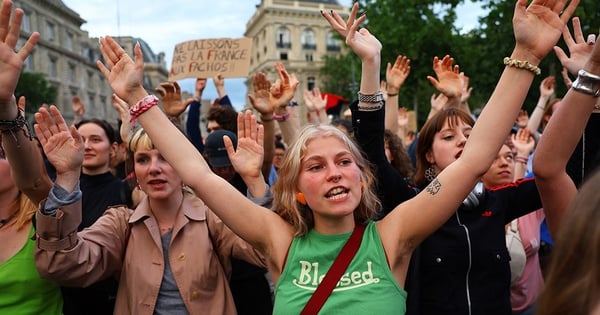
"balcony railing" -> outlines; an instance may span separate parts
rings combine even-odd
[[[276,47],[280,49],[291,49],[291,43],[289,42],[285,43],[281,42],[277,42]]]

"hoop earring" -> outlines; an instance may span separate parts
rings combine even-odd
[[[301,204],[306,206],[307,204],[304,194],[300,192],[299,192],[295,194],[297,195],[296,196],[297,202]]]
[[[433,167],[433,165],[430,165],[425,171],[424,176],[428,182],[432,182],[435,178],[437,175]]]

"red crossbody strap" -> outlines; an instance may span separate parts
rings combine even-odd
[[[360,246],[366,225],[362,224],[356,223],[353,232],[328,271],[323,280],[319,285],[305,306],[300,315],[316,315],[330,295],[339,280],[348,267]]]

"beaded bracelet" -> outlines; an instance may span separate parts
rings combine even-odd
[[[272,118],[275,120],[280,122],[288,120],[290,116],[290,112],[289,111],[285,111],[287,112],[282,115],[280,115],[273,113]]]
[[[147,95],[139,101],[136,105],[132,106],[129,110],[130,114],[130,122],[131,124],[135,123],[135,122],[138,117],[149,109],[157,105],[158,105],[158,101],[159,101],[157,97],[153,95]]]
[[[519,69],[523,69],[531,72],[535,74],[536,75],[540,75],[542,70],[538,67],[532,64],[527,61],[518,60],[513,58],[507,57],[505,57],[503,61],[504,65],[511,67],[514,67]]]
[[[16,133],[20,130],[22,130],[25,136],[30,140],[32,140],[31,131],[24,116],[24,112],[20,107],[18,110],[17,117],[13,120],[0,120],[0,133],[9,132],[14,140],[18,146],[20,145]],[[23,128],[25,125],[25,129]]]

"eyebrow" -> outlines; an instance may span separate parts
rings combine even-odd
[[[325,158],[321,155],[317,154],[316,155],[312,155],[303,159],[302,163],[304,163],[313,160],[321,160]],[[345,155],[349,155],[351,158],[352,156],[351,152],[347,151],[342,151],[334,155],[334,158],[338,158],[343,156]]]

